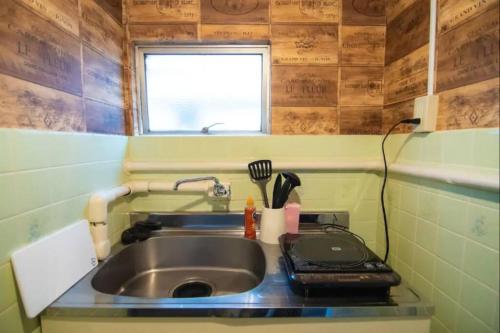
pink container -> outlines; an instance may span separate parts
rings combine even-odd
[[[300,210],[300,204],[296,203],[290,203],[285,206],[285,223],[286,231],[287,233],[296,234],[298,233],[299,226]]]

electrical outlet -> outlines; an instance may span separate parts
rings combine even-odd
[[[421,122],[420,124],[414,128],[414,132],[432,132],[436,130],[437,114],[438,111],[439,97],[438,95],[431,95],[427,96],[419,97],[415,99],[414,108],[414,118],[420,118]]]

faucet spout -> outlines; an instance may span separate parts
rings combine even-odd
[[[219,180],[217,177],[211,176],[207,176],[203,177],[199,177],[183,179],[176,181],[173,188],[174,191],[178,191],[180,185],[186,183],[204,181],[212,181],[214,182],[213,191],[213,195],[218,198],[225,197],[230,197],[230,193],[231,193],[230,187],[226,188]]]
[[[176,181],[173,188],[174,191],[177,191],[179,186],[182,184],[186,183],[204,181],[210,180],[214,181],[215,184],[220,184],[220,182],[217,177],[211,176],[208,176],[204,177],[199,177],[183,179]]]

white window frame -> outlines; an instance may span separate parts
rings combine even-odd
[[[270,59],[269,61],[270,47],[267,45],[152,45],[137,45],[135,48],[136,60],[136,81],[138,85],[138,96],[140,109],[139,111],[140,133],[146,135],[207,135],[201,133],[201,129],[197,131],[151,131],[149,123],[146,82],[145,57],[150,54],[182,54],[186,55],[207,54],[257,54],[262,56],[262,90],[261,113],[261,127],[260,131],[217,131],[216,126],[208,132],[212,135],[256,135],[269,134],[271,126],[270,121]]]

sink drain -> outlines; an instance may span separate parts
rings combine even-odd
[[[202,281],[190,281],[183,283],[178,286],[173,290],[172,295],[173,298],[184,298],[203,297],[207,297],[212,295],[213,291],[213,287],[209,283]]]

